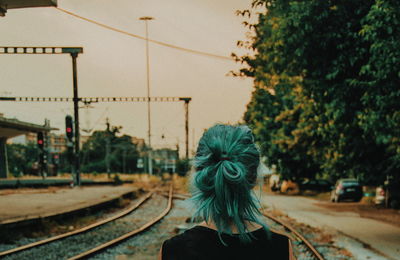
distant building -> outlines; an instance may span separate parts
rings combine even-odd
[[[52,153],[62,153],[67,149],[67,145],[66,138],[65,134],[53,134],[53,133],[48,136],[48,144],[49,152]]]
[[[132,143],[136,145],[137,149],[139,152],[144,151],[145,145],[146,147],[145,140],[143,138],[131,137]]]
[[[12,138],[8,139],[7,143],[10,144],[24,144],[22,145],[32,144],[36,143],[37,139],[37,134],[35,133],[27,133],[23,135],[22,135]]]
[[[174,173],[176,170],[176,164],[179,158],[179,155],[177,150],[167,149],[169,148],[166,148],[162,149],[152,150],[152,157],[155,163],[155,167],[160,169],[162,173],[163,172],[167,172]]]
[[[63,153],[67,148],[67,142],[66,135],[64,134],[60,134],[50,133],[48,137],[47,138],[47,145],[46,145],[49,150],[49,153]],[[37,140],[37,134],[35,133],[28,133],[23,135],[14,138],[8,139],[7,143],[10,144],[21,144],[25,145],[30,144],[35,144]],[[86,136],[82,135],[80,137],[80,143],[81,147],[86,142],[87,142],[90,136]]]

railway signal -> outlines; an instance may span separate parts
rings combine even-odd
[[[38,132],[40,133],[37,133],[37,143],[38,147],[42,153],[44,149],[44,136],[42,132]]]
[[[68,141],[72,143],[73,141],[73,121],[72,116],[68,115],[67,115],[65,119],[66,129],[66,136]]]
[[[73,120],[72,116],[68,115],[65,118],[65,127],[67,143],[66,142],[67,148],[67,160],[71,166],[71,171],[74,172],[75,172],[75,164],[74,166],[75,156],[76,156],[74,152],[74,139],[73,141],[74,133]]]
[[[44,148],[45,143],[44,136],[43,132],[38,132],[37,135],[37,143],[39,150],[39,161],[40,173],[44,179],[44,172],[47,162],[47,160],[45,150],[45,146]]]

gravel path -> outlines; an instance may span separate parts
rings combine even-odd
[[[277,215],[278,219],[282,220],[290,225],[294,228],[308,240],[318,251],[325,259],[330,260],[349,260],[353,259],[349,253],[338,245],[336,245],[332,236],[326,232],[297,222],[291,219],[286,216],[281,216]],[[307,247],[293,235],[292,243],[294,252],[298,260],[304,260],[315,259]],[[284,227],[268,218],[264,218],[265,223],[267,223],[268,227],[279,232],[282,232],[290,236],[292,235],[286,231]]]
[[[46,245],[6,257],[5,259],[31,260],[32,259],[50,260],[55,259],[66,259],[96,246],[126,233],[141,226],[149,220],[161,213],[167,204],[167,199],[158,195],[153,195],[153,197],[146,202],[139,208],[134,211],[130,214],[120,219],[104,225],[82,234],[74,236]]]

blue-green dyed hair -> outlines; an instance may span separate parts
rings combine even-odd
[[[246,220],[260,224],[265,228],[267,227],[257,218],[261,215],[258,209],[259,204],[253,193],[252,189],[256,185],[258,168],[260,161],[260,153],[254,142],[254,138],[249,127],[242,125],[235,126],[218,124],[208,129],[203,135],[199,142],[194,162],[195,171],[192,181],[193,194],[192,198],[197,208],[194,217],[202,217],[206,222],[213,221],[218,229],[219,234],[224,233],[232,234],[231,225],[235,225],[238,231],[240,240],[244,242],[249,242],[252,238],[248,233],[245,223]]]

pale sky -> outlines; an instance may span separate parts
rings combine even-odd
[[[78,56],[78,74],[79,96],[147,96],[146,75],[145,41],[111,31],[68,15],[54,8],[9,9],[5,17],[0,17],[0,46],[77,46],[84,48],[84,53]],[[155,20],[149,22],[149,38],[183,47],[230,57],[231,52],[244,52],[236,47],[237,40],[245,40],[246,28],[241,24],[244,18],[235,16],[235,11],[250,8],[251,0],[72,0],[58,0],[59,7],[97,21],[145,37],[145,23],[137,19],[142,16],[153,16]],[[150,43],[150,80],[152,96],[170,96],[193,97],[190,106],[190,148],[193,148],[193,130],[196,144],[204,129],[216,123],[235,123],[241,120],[252,91],[252,80],[236,78],[225,75],[231,70],[236,70],[241,67],[232,61],[212,58],[184,52]],[[0,96],[55,96],[72,97],[72,67],[70,55],[0,55]],[[105,118],[109,117],[112,125],[121,125],[123,133],[147,139],[147,103],[97,103],[90,110],[80,109],[81,128],[93,127],[97,129],[105,129]],[[184,146],[184,116],[183,103],[152,103],[152,143],[154,147],[170,146],[179,140],[182,150]],[[14,117],[20,120],[42,124],[45,118],[50,119],[52,125],[64,131],[65,114],[73,114],[72,103],[23,103],[1,102],[0,110],[7,118]],[[165,139],[161,139],[161,134],[165,134]]]

